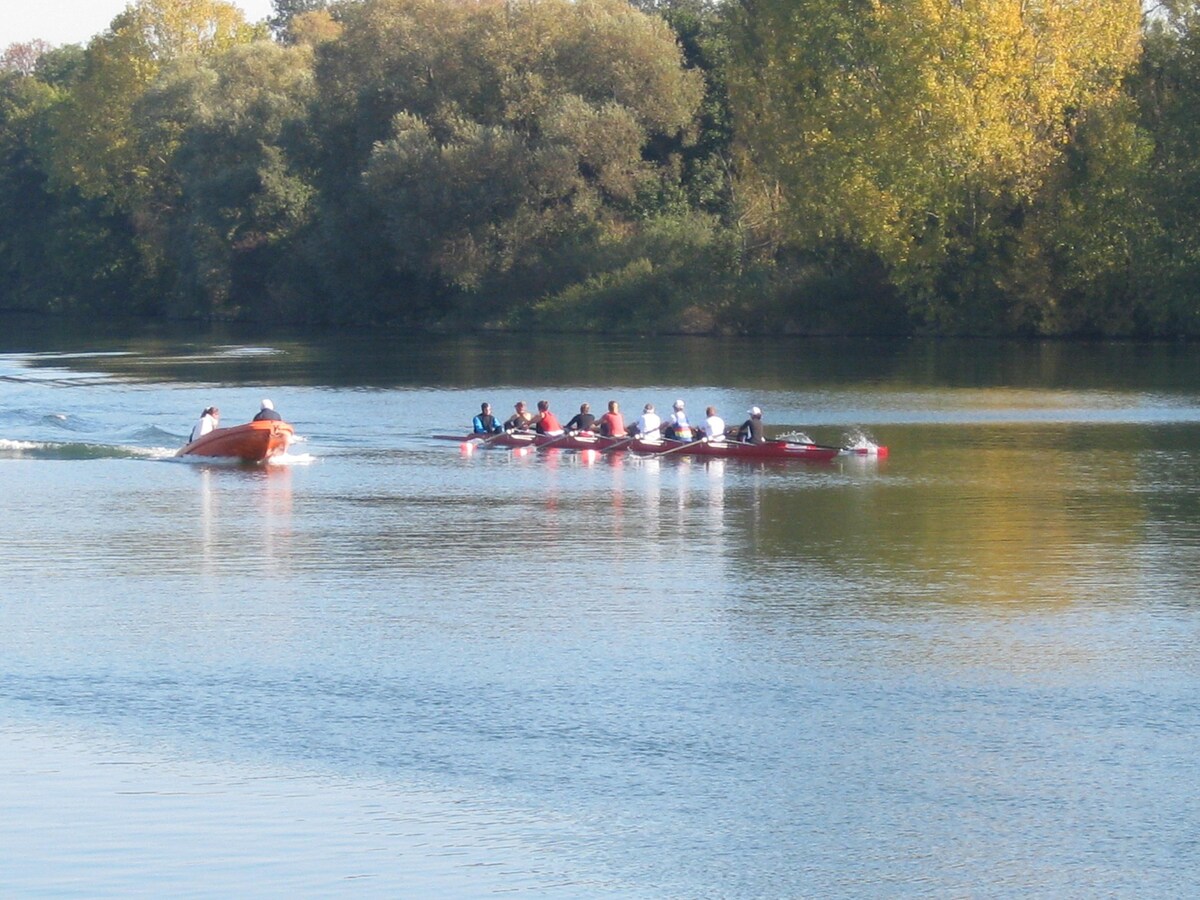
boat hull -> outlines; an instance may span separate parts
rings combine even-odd
[[[293,426],[283,421],[253,421],[242,425],[215,429],[183,447],[176,453],[177,457],[189,456],[236,459],[245,462],[261,462],[286,452],[294,434]]]
[[[543,447],[571,450],[624,451],[656,455],[680,455],[758,460],[789,460],[809,462],[826,462],[844,454],[857,454],[858,450],[784,441],[769,441],[762,444],[749,444],[736,441],[712,442],[697,441],[686,442],[664,439],[658,442],[648,442],[634,439],[605,437],[583,433],[558,436],[516,432],[496,435],[486,439],[476,435],[440,437],[459,441],[468,446],[483,445],[502,448]],[[879,448],[879,455],[886,455],[886,448]]]

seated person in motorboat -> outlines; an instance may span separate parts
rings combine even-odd
[[[261,406],[259,412],[253,417],[252,421],[282,421],[282,417],[274,408],[272,401],[264,398],[261,402]]]
[[[219,427],[219,409],[215,407],[209,407],[204,409],[198,422],[193,428],[189,439],[189,443],[193,442],[199,438]]]

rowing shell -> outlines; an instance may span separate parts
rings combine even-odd
[[[629,451],[645,454],[667,454],[727,458],[824,462],[842,455],[887,457],[887,447],[864,447],[844,448],[781,440],[752,444],[729,440],[684,442],[667,439],[655,442],[602,436],[586,432],[566,435],[546,435],[529,432],[500,433],[486,437],[488,446],[509,448],[538,447],[553,442],[555,448],[575,450],[603,450]],[[453,440],[469,447],[472,441],[485,435],[436,435],[438,439]]]

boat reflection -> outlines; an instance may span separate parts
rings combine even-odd
[[[290,466],[269,464],[256,466],[195,465],[199,486],[198,498],[200,533],[199,556],[206,574],[217,574],[225,560],[235,556],[243,556],[249,549],[272,570],[278,570],[289,562],[293,554],[293,511],[292,472]]]

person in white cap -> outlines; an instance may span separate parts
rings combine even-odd
[[[661,439],[662,420],[657,414],[652,403],[647,403],[637,423],[638,435],[643,442],[652,443],[658,443]]]
[[[692,429],[688,421],[683,400],[679,399],[674,402],[672,413],[668,418],[663,434],[666,438],[684,441],[691,441],[693,437]]]
[[[748,411],[750,418],[740,426],[737,437],[739,441],[754,444],[761,444],[766,442],[762,417],[762,411],[758,406],[753,406]]]
[[[272,402],[268,399],[261,400],[261,407],[258,413],[253,417],[253,421],[261,421],[265,420],[278,421],[282,421],[282,416],[275,410]]]

